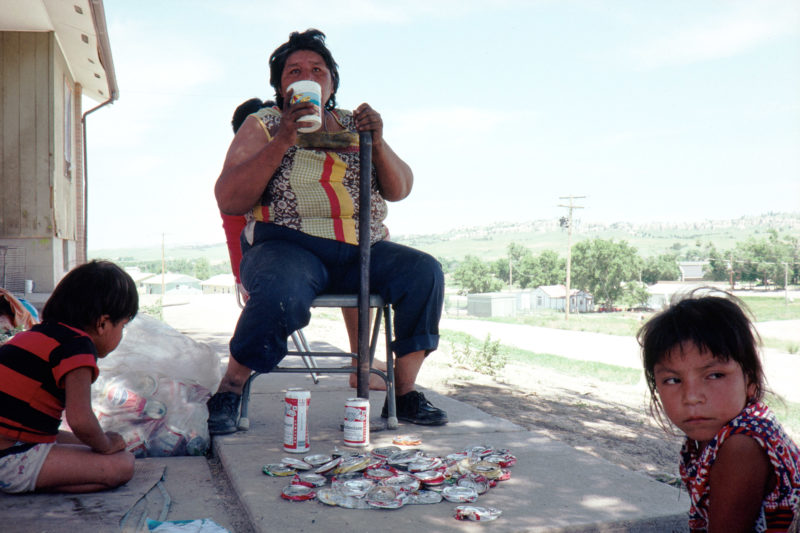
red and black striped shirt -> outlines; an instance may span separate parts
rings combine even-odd
[[[46,322],[34,326],[29,330],[19,333],[0,347],[0,435],[23,442],[55,442],[65,405],[65,391],[62,378],[69,372],[81,367],[91,367],[94,381],[98,374],[96,347],[92,340],[85,332],[60,323]]]

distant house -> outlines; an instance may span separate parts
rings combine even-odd
[[[661,310],[667,307],[674,299],[687,294],[697,287],[715,287],[721,290],[725,290],[728,288],[726,283],[697,281],[693,282],[667,281],[663,281],[647,287],[648,292],[650,295],[647,303],[647,307],[654,310]]]
[[[532,296],[532,305],[534,309],[551,309],[561,311],[565,311],[566,297],[566,285],[560,285],[541,286],[534,289]],[[585,291],[574,289],[570,289],[570,312],[589,312],[594,310],[594,304],[592,295]]]
[[[680,271],[680,281],[684,282],[693,281],[699,281],[704,279],[704,268],[709,264],[708,261],[685,261],[677,263]]]
[[[141,271],[140,267],[126,267],[125,270],[132,278],[137,288],[141,292],[145,289],[143,282],[146,280],[151,278],[157,274]]]
[[[510,293],[495,292],[489,293],[468,294],[467,299],[467,307],[468,315],[480,317],[503,317],[516,316],[517,312],[517,295]]]
[[[86,123],[88,114],[117,99],[118,91],[102,0],[3,0],[0,4],[0,192],[0,272],[4,277],[0,281],[9,291],[19,293],[27,280],[32,280],[36,293],[25,297],[40,305],[66,272],[87,260],[87,227]],[[89,109],[84,111],[83,104],[88,99],[94,100]]]
[[[200,294],[202,291],[200,281],[196,278],[182,274],[167,273],[163,275],[157,274],[143,281],[146,294],[162,294],[162,284],[166,293],[173,292],[196,293]]]
[[[231,274],[220,274],[201,282],[202,292],[204,294],[235,294],[235,277]]]

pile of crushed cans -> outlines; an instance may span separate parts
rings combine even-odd
[[[453,517],[459,520],[487,521],[496,519],[502,512],[497,509],[471,505],[483,494],[511,476],[509,468],[518,460],[507,449],[496,449],[486,446],[472,446],[444,457],[433,456],[418,448],[404,449],[393,445],[373,449],[369,454],[335,450],[331,455],[319,454],[306,456],[302,459],[286,457],[279,464],[267,464],[262,468],[266,475],[280,477],[291,477],[291,483],[282,490],[281,498],[292,501],[316,500],[327,505],[355,509],[396,509],[408,504],[435,504],[444,500],[458,504]]]

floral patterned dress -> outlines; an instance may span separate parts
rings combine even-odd
[[[765,404],[758,402],[751,402],[738,415],[722,428],[703,450],[698,450],[695,441],[687,439],[681,451],[680,474],[690,495],[689,526],[692,531],[707,532],[710,491],[710,473],[720,448],[727,438],[736,434],[744,434],[754,439],[766,452],[776,477],[776,487],[764,499],[760,514],[753,530],[759,533],[785,532],[791,523],[800,500],[800,451]]]

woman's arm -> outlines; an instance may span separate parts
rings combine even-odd
[[[383,124],[380,114],[364,102],[353,112],[357,131],[372,131],[373,139],[373,146],[372,161],[377,173],[379,187],[383,198],[389,201],[398,201],[407,197],[410,193],[413,186],[413,173],[410,168],[393,150],[383,138]]]
[[[65,397],[65,410],[67,421],[75,437],[82,443],[90,447],[95,451],[105,454],[111,454],[125,449],[125,443],[121,436],[114,432],[104,432],[91,408],[91,388],[92,370],[88,367],[81,367],[67,373],[64,377]],[[63,436],[62,443],[70,440],[67,436]]]
[[[711,468],[710,477],[709,520],[709,533],[720,533],[751,532],[759,514],[764,498],[770,491],[776,481],[767,454],[753,438],[739,434],[730,436],[719,449],[717,458]]]
[[[251,116],[247,118],[237,133],[228,150],[222,171],[215,185],[215,194],[220,211],[229,215],[242,215],[250,211],[259,199],[281,162],[286,151],[296,143],[298,128],[308,124],[299,120],[299,118],[315,111],[316,107],[309,102],[299,102],[284,109],[280,123],[271,139],[258,118]],[[290,101],[291,92],[286,99]]]

